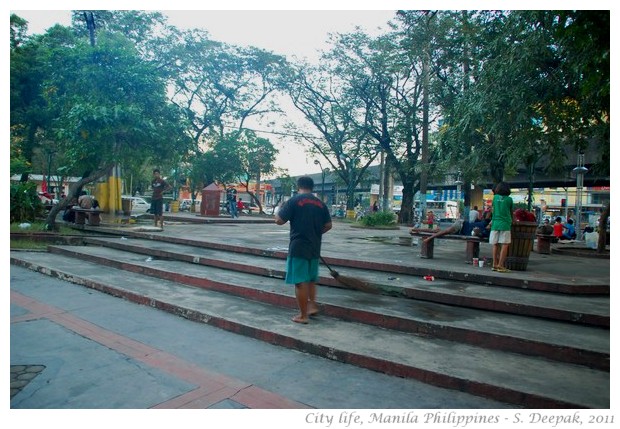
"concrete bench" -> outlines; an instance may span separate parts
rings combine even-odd
[[[537,234],[537,252],[540,254],[551,254],[551,243],[558,243],[558,238],[551,234]]]
[[[465,261],[471,263],[473,258],[478,258],[480,253],[480,242],[488,242],[488,239],[470,235],[447,234],[437,238],[440,239],[457,240],[465,241],[466,245],[465,250]],[[420,258],[432,259],[434,256],[434,243],[435,239],[432,239],[427,242],[420,240]],[[425,238],[432,236],[435,232],[411,231],[409,235]]]
[[[73,207],[72,209],[75,213],[75,225],[83,225],[86,223],[86,219],[88,219],[88,224],[92,226],[99,226],[101,221],[100,217],[100,213],[102,213],[102,210],[96,209],[85,209],[77,207]]]

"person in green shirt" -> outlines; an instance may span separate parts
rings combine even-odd
[[[492,213],[491,230],[489,239],[489,243],[492,244],[493,265],[492,270],[499,272],[509,272],[510,270],[505,267],[509,246],[511,242],[511,229],[513,213],[513,201],[510,195],[511,191],[509,185],[505,182],[499,182],[494,190],[494,195],[492,205]]]

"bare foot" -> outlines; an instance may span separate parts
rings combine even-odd
[[[319,310],[317,306],[315,305],[309,305],[308,315],[311,317],[317,315],[319,312]]]
[[[302,316],[300,315],[298,315],[290,319],[294,322],[304,324],[308,324],[309,321],[308,318],[302,318]]]

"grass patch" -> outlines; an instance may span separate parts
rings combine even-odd
[[[10,248],[13,250],[47,250],[47,246],[56,242],[64,242],[63,238],[60,241],[53,237],[65,236],[73,236],[82,234],[82,232],[64,225],[56,225],[55,231],[47,231],[43,220],[32,222],[18,222],[10,224],[11,239],[10,240]],[[29,224],[29,226],[22,228],[19,224]]]
[[[10,246],[11,250],[46,250],[48,245],[46,242],[37,240],[29,239],[15,239],[17,240],[10,239]]]
[[[45,221],[36,221],[34,222],[28,222],[10,223],[10,232],[22,233],[33,232],[48,232],[45,228]],[[56,224],[56,227],[54,231],[48,231],[63,235],[74,235],[79,232],[69,227],[62,225]],[[30,226],[26,228],[19,227],[22,224],[30,224]]]

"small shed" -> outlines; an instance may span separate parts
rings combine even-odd
[[[219,216],[220,208],[221,190],[219,186],[213,183],[203,188],[202,193],[202,199],[200,209],[200,214],[206,216]]]

